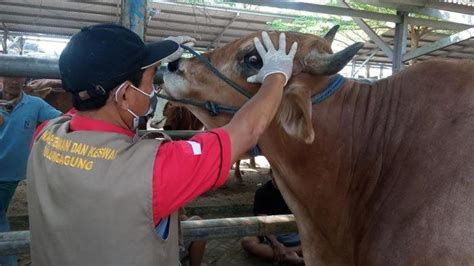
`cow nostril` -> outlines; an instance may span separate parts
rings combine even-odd
[[[168,63],[168,71],[173,72],[175,72],[179,70],[179,60],[180,62],[179,58],[178,60],[171,62]]]

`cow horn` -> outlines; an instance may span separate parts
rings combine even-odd
[[[336,73],[340,71],[352,58],[364,44],[360,42],[357,42],[348,47],[341,51],[334,54],[322,54],[316,51],[312,51],[305,56],[303,60],[304,71],[312,74],[327,75],[331,75]]]
[[[326,34],[325,34],[323,38],[327,40],[330,45],[331,45],[340,26],[338,25],[333,26]]]

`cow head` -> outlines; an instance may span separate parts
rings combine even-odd
[[[311,96],[323,88],[333,74],[341,70],[352,58],[358,50],[362,47],[361,43],[357,43],[337,53],[332,53],[331,44],[338,27],[336,26],[323,37],[307,34],[291,32],[286,32],[287,44],[298,42],[298,50],[294,60],[293,74],[285,88],[282,104],[276,119],[288,134],[310,144],[314,138],[311,113],[312,113]],[[247,100],[244,96],[237,92],[210,72],[208,68],[196,58],[184,59],[170,63],[168,67],[169,71],[164,74],[164,88],[172,96],[178,99],[191,99],[203,101],[212,101],[225,105],[238,107],[243,105]],[[261,85],[245,82],[248,77],[256,74],[262,66],[262,61],[253,43],[253,37],[260,37],[261,33],[255,33],[238,40],[204,55],[215,67],[246,90],[255,94]],[[206,110],[192,106],[186,106],[209,128],[222,126],[230,120],[230,115],[221,115],[214,117],[209,116]],[[274,44],[278,43],[278,32],[270,32],[269,34]]]

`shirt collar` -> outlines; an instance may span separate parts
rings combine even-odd
[[[25,103],[25,104],[30,102],[31,101],[31,97],[33,97],[23,92],[21,94],[21,98],[19,102],[19,104],[21,103]]]
[[[9,112],[11,113],[15,111],[16,109],[25,104],[28,104],[30,101],[30,96],[23,92],[21,92],[19,98],[16,103],[15,102],[13,109]]]
[[[125,135],[129,137],[134,137],[135,133],[132,131],[104,121],[91,118],[76,114],[72,116],[70,123],[70,131],[92,131],[105,132],[116,133]]]

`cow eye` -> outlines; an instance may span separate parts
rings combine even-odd
[[[261,58],[259,55],[252,54],[245,56],[244,60],[247,65],[253,68],[260,69],[263,65],[263,63]]]

